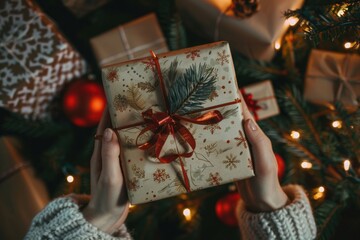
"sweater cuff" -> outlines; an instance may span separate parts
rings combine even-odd
[[[93,239],[116,240],[130,240],[132,239],[130,235],[127,231],[126,226],[123,224],[113,236],[103,232],[88,222],[86,220],[80,210],[80,206],[76,203],[78,199],[70,197],[63,197],[55,200],[48,204],[33,220],[29,231],[25,238],[26,239],[44,239],[42,238],[51,239]]]
[[[316,235],[316,226],[309,201],[302,187],[298,185],[289,185],[282,188],[289,198],[290,203],[282,208],[271,212],[253,213],[245,209],[244,202],[240,200],[237,210],[237,214],[242,235],[242,239],[287,239],[296,239],[303,240],[314,239]]]

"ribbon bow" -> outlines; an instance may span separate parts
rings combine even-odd
[[[167,97],[164,83],[158,59],[154,52],[151,51],[152,56],[155,63],[156,72],[159,79],[160,87],[166,108],[166,112],[155,112],[151,109],[146,110],[142,114],[146,126],[139,134],[136,140],[136,143],[139,149],[145,150],[155,146],[155,156],[162,163],[170,163],[179,158],[186,190],[190,192],[190,186],[188,177],[182,159],[184,157],[191,157],[193,154],[196,147],[196,142],[193,136],[190,132],[181,122],[182,121],[190,122],[196,124],[200,124],[205,125],[219,123],[223,118],[222,114],[217,110],[209,111],[194,118],[190,118],[175,114],[170,114],[169,107],[169,103]],[[178,147],[175,142],[177,153],[167,154],[169,155],[160,156],[164,145],[169,135],[173,135],[176,140],[176,135],[180,136],[191,148],[191,152],[179,153]],[[138,144],[139,138],[148,131],[152,131],[153,135],[146,143]]]
[[[259,119],[257,112],[257,111],[261,109],[261,107],[262,106],[258,105],[258,100],[253,99],[253,94],[251,93],[246,94],[244,89],[242,89],[240,90],[244,98],[244,100],[246,104],[249,109],[253,114],[256,121],[260,120]]]

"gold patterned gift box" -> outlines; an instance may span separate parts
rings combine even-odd
[[[254,175],[251,157],[242,124],[243,118],[235,73],[229,47],[227,42],[219,42],[152,56],[109,66],[102,68],[103,81],[113,126],[117,131],[120,140],[121,150],[121,163],[124,170],[128,193],[131,203],[136,204],[152,201],[206,188],[250,177]]]
[[[143,57],[148,55],[150,49],[157,53],[163,53],[168,51],[168,49],[165,38],[164,38],[156,16],[153,12],[147,15],[120,26],[91,39],[90,42],[99,65],[102,66]]]
[[[262,82],[249,85],[242,88],[240,90],[248,107],[248,108],[253,115],[256,121],[261,120],[277,115],[280,112],[274,92],[272,84],[270,80],[267,80]]]
[[[360,96],[360,56],[357,54],[347,54],[325,51],[314,49],[311,53],[308,62],[307,70],[305,78],[305,82],[304,97],[305,99],[318,104],[330,105],[337,101],[342,102],[347,108],[356,110],[359,106]]]
[[[259,1],[259,6],[257,11],[247,18],[240,18],[236,16],[234,12],[229,8],[232,4],[232,0],[177,0],[176,3],[183,20],[187,27],[195,33],[212,41],[217,41],[221,40],[228,41],[232,49],[237,51],[250,58],[261,60],[271,60],[275,53],[275,43],[278,43],[290,25],[284,16],[284,12],[290,9],[296,9],[301,7],[303,0],[293,0],[289,1],[279,0],[273,0]]]
[[[85,62],[79,54],[64,37],[57,27],[55,23],[38,7],[34,1],[28,0],[5,0],[0,2],[0,74],[1,78],[0,83],[0,106],[21,114],[26,118],[35,119],[45,119],[50,118],[50,105],[54,98],[62,89],[66,83],[85,74],[87,70]]]

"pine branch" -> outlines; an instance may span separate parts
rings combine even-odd
[[[316,239],[325,239],[323,240],[329,239],[334,233],[339,222],[340,215],[343,210],[343,206],[340,205],[332,201],[328,200],[327,200],[321,204],[315,211],[314,215],[317,227],[317,235]]]
[[[157,12],[159,21],[162,27],[162,29],[167,40],[168,45],[170,50],[174,50],[183,48],[187,47],[187,41],[186,32],[184,27],[180,15],[176,11],[175,4],[175,0],[159,0]]]
[[[276,65],[270,62],[254,60],[255,59],[248,59],[244,57],[237,53],[233,53],[233,60],[236,73],[236,74],[238,78],[239,79],[243,78],[241,76],[252,78],[259,80],[270,79],[275,79],[280,77],[278,76],[284,76],[288,73],[285,70],[281,69]]]
[[[349,2],[335,3],[324,5],[307,6],[294,11],[289,10],[285,14],[286,18],[294,16],[300,19],[300,23],[307,37],[313,41],[316,46],[321,41],[334,41],[343,36],[347,36],[348,33],[353,33],[352,35],[356,44],[353,48],[356,49],[360,46],[360,8],[360,4],[357,0],[353,2]]]
[[[6,112],[1,111],[0,115],[3,115],[3,119],[0,122],[0,135],[4,135],[7,134],[30,138],[46,138],[53,137],[57,135],[61,132],[67,131],[69,130],[69,126],[65,124],[59,124],[49,121],[37,121],[29,120],[24,118],[20,115],[14,113]]]
[[[188,112],[202,109],[202,104],[208,99],[210,95],[215,89],[216,75],[214,75],[214,68],[210,68],[205,64],[199,64],[198,68],[197,65],[193,64],[183,73],[181,77],[177,78],[172,85],[169,90],[168,96],[170,105],[170,113],[185,114]]]
[[[290,117],[293,121],[295,123],[303,129],[309,129],[315,139],[316,143],[321,150],[322,142],[318,133],[312,121],[309,117],[308,111],[306,111],[306,104],[302,97],[300,92],[299,92],[294,85],[290,89],[286,89],[284,93],[285,98],[283,102],[282,103],[286,106],[288,110],[293,109],[290,111],[286,111],[288,112]],[[284,96],[281,94],[280,92],[280,96]]]

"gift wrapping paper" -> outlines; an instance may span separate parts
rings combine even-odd
[[[304,98],[315,103],[322,104],[331,104],[336,101],[340,101],[347,107],[356,109],[359,105],[360,89],[360,56],[356,54],[346,54],[313,49],[309,57],[305,79]]]
[[[124,171],[130,202],[134,204],[143,203],[223,184],[250,177],[254,175],[252,162],[249,148],[242,125],[243,118],[236,78],[228,42],[219,42],[171,52],[158,55],[158,65],[153,56],[104,67],[102,71],[104,88],[107,96],[109,110],[112,121],[113,127],[117,131],[121,148],[121,163]],[[192,152],[191,156],[176,158],[166,163],[160,161],[156,154],[157,150],[155,146],[146,150],[139,149],[139,144],[148,143],[155,139],[159,131],[146,131],[154,124],[149,122],[149,117],[146,121],[143,116],[152,112],[160,114],[152,117],[167,121],[166,117],[160,118],[170,108],[171,117],[178,120],[186,129],[175,125],[176,132],[175,137],[171,133],[164,142],[159,156],[164,158],[172,154],[185,154]],[[191,122],[195,119],[199,120],[203,116],[214,112],[221,113],[222,121],[202,124]],[[188,140],[178,136],[188,131],[196,141],[196,147],[191,148]],[[163,77],[167,96],[162,92],[159,71],[156,66],[158,66]],[[170,125],[166,125],[160,133]],[[168,101],[170,107],[165,106]]]
[[[93,38],[90,41],[97,60],[100,66],[111,64],[142,57],[149,55],[149,50],[152,50],[156,53],[163,53],[168,51],[168,49],[165,38],[164,38],[156,16],[154,13],[152,13],[127,23]]]
[[[261,120],[277,115],[280,112],[274,92],[272,84],[270,80],[267,80],[262,82],[254,84],[249,85],[242,88],[241,87],[241,91],[248,108],[253,115],[256,121]]]
[[[260,9],[250,17],[244,19],[236,17],[232,10],[226,11],[233,2],[230,0],[224,0],[220,1],[212,0],[177,0],[176,4],[184,22],[192,31],[202,36],[206,36],[207,39],[216,41],[221,40],[228,41],[232,49],[237,51],[250,58],[261,60],[271,60],[275,53],[275,42],[279,40],[284,34],[289,26],[283,15],[286,10],[299,8],[303,5],[303,0],[286,1],[280,0],[260,1]]]
[[[1,158],[0,165],[0,211],[1,215],[0,226],[0,239],[23,239],[29,229],[31,222],[34,217],[50,200],[44,182],[39,179],[30,163],[27,160],[21,153],[21,145],[17,138],[11,137],[0,137],[0,154]]]
[[[49,19],[33,1],[29,0],[8,0],[0,2],[0,74],[1,78],[0,85],[0,106],[21,114],[26,118],[35,119],[43,119],[50,118],[50,104],[53,99],[61,90],[66,83],[75,78],[82,76],[86,71],[86,66],[85,62],[79,54],[62,35],[53,21]]]

